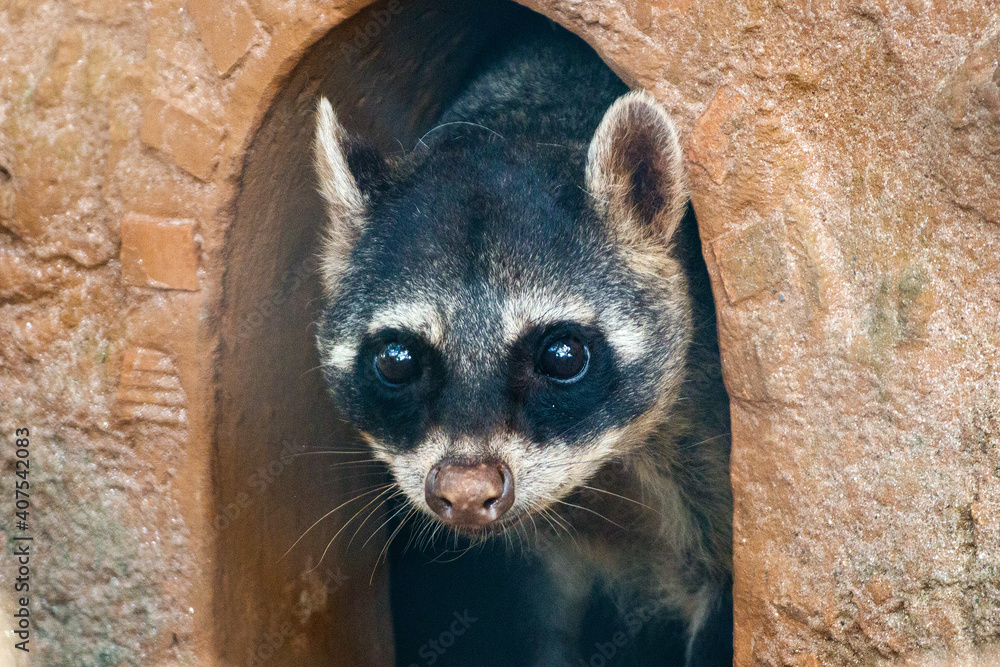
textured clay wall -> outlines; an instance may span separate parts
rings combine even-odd
[[[981,665],[1000,638],[1000,182],[1000,6],[968,0],[637,0],[605,2],[527,2],[589,41],[629,84],[648,89],[676,115],[684,136],[694,203],[717,298],[727,384],[733,400],[737,665],[936,664],[947,657]],[[1,527],[10,546],[14,428],[31,428],[34,665],[260,664],[291,664],[332,651],[331,664],[349,664],[388,640],[383,583],[367,584],[375,554],[335,555],[329,568],[305,577],[265,575],[275,562],[257,549],[273,536],[253,525],[308,527],[277,492],[299,475],[285,457],[257,447],[243,469],[218,466],[239,456],[217,428],[253,414],[244,403],[226,404],[225,361],[239,357],[239,326],[261,326],[289,303],[307,304],[308,279],[286,271],[299,248],[272,240],[281,258],[247,274],[261,292],[258,320],[226,281],[236,238],[253,245],[253,230],[236,233],[242,165],[270,106],[314,44],[346,58],[376,46],[386,25],[406,28],[397,5],[287,0],[1,0],[0,5],[0,438],[3,469]],[[6,556],[0,569],[0,662],[13,665],[9,629],[13,571]],[[258,573],[273,607],[259,611]],[[350,493],[350,484],[333,478],[331,496]],[[308,109],[312,90],[305,85],[297,109]],[[343,37],[319,42],[338,23]]]

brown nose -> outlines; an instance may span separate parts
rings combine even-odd
[[[483,462],[473,463],[445,460],[433,467],[426,478],[425,487],[425,498],[431,509],[447,524],[460,527],[483,527],[497,520],[509,510],[514,501],[514,480],[507,464],[495,462]]]

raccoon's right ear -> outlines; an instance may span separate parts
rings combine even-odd
[[[329,99],[321,98],[318,107],[314,151],[315,166],[319,180],[319,190],[325,202],[329,220],[322,254],[321,273],[325,288],[329,293],[334,290],[347,259],[367,221],[367,207],[370,193],[389,177],[389,165],[373,145],[362,139],[350,136],[338,120]]]
[[[619,98],[607,111],[590,144],[586,172],[587,185],[598,212],[607,220],[623,242],[647,245],[651,242],[664,245],[668,243],[682,218],[687,201],[681,151],[672,121],[666,112],[647,92],[633,91]]]

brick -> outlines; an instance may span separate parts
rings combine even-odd
[[[116,397],[116,409],[118,417],[125,421],[142,420],[156,423],[178,425],[186,423],[186,395],[182,388],[175,362],[172,356],[159,350],[137,347],[125,351],[122,373]]]
[[[721,184],[725,179],[729,171],[729,139],[723,128],[726,123],[745,101],[743,97],[723,87],[718,90],[706,108],[694,129],[687,147],[687,157],[692,163],[702,167],[716,184]]]
[[[784,235],[778,227],[781,221],[770,221],[756,224],[737,233],[727,235],[712,241],[711,246],[725,291],[730,303],[734,305],[769,288],[778,286],[785,277],[786,265],[784,254]]]
[[[210,54],[219,74],[226,74],[248,51],[257,37],[257,30],[254,17],[250,9],[243,0],[188,0],[187,7],[206,48]]]
[[[199,290],[197,271],[198,265],[197,250],[194,238],[194,222],[190,220],[173,220],[131,213],[126,215],[122,223],[122,248],[121,255],[123,280],[130,285],[166,289]]]
[[[202,120],[158,98],[151,97],[145,108],[139,138],[147,145],[167,153],[186,171],[203,181],[209,181],[215,169],[225,133],[223,128]]]

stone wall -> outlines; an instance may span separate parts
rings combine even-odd
[[[271,403],[289,370],[307,362],[309,334],[296,329],[287,349],[264,351],[265,333],[310,303],[307,239],[279,235],[280,215],[246,209],[284,205],[245,195],[255,165],[283,148],[267,124],[284,108],[290,136],[306,136],[311,96],[321,89],[368,106],[387,133],[404,133],[450,89],[449,68],[431,82],[398,82],[380,106],[365,97],[366,62],[411,64],[416,51],[395,35],[474,35],[461,14],[431,23],[416,4],[277,0],[4,0],[0,2],[0,435],[4,496],[9,498],[15,427],[32,429],[33,665],[248,665],[272,655],[271,664],[388,664],[391,658],[383,575],[371,576],[379,549],[337,553],[307,576],[325,539],[277,560],[329,500],[356,493],[359,482],[329,474],[325,489],[297,456],[333,433],[349,444],[312,385]],[[694,201],[718,305],[726,379],[733,401],[737,665],[992,664],[986,654],[1000,639],[1000,159],[1000,6],[971,0],[635,0],[606,2],[530,0],[527,4],[584,37],[630,85],[648,89],[675,113],[684,135]],[[0,565],[1,661],[11,665],[9,611],[14,605],[11,568]],[[322,78],[320,67],[355,66],[357,82]],[[5,498],[0,523],[8,539],[17,534]],[[274,425],[299,423],[289,439]]]

